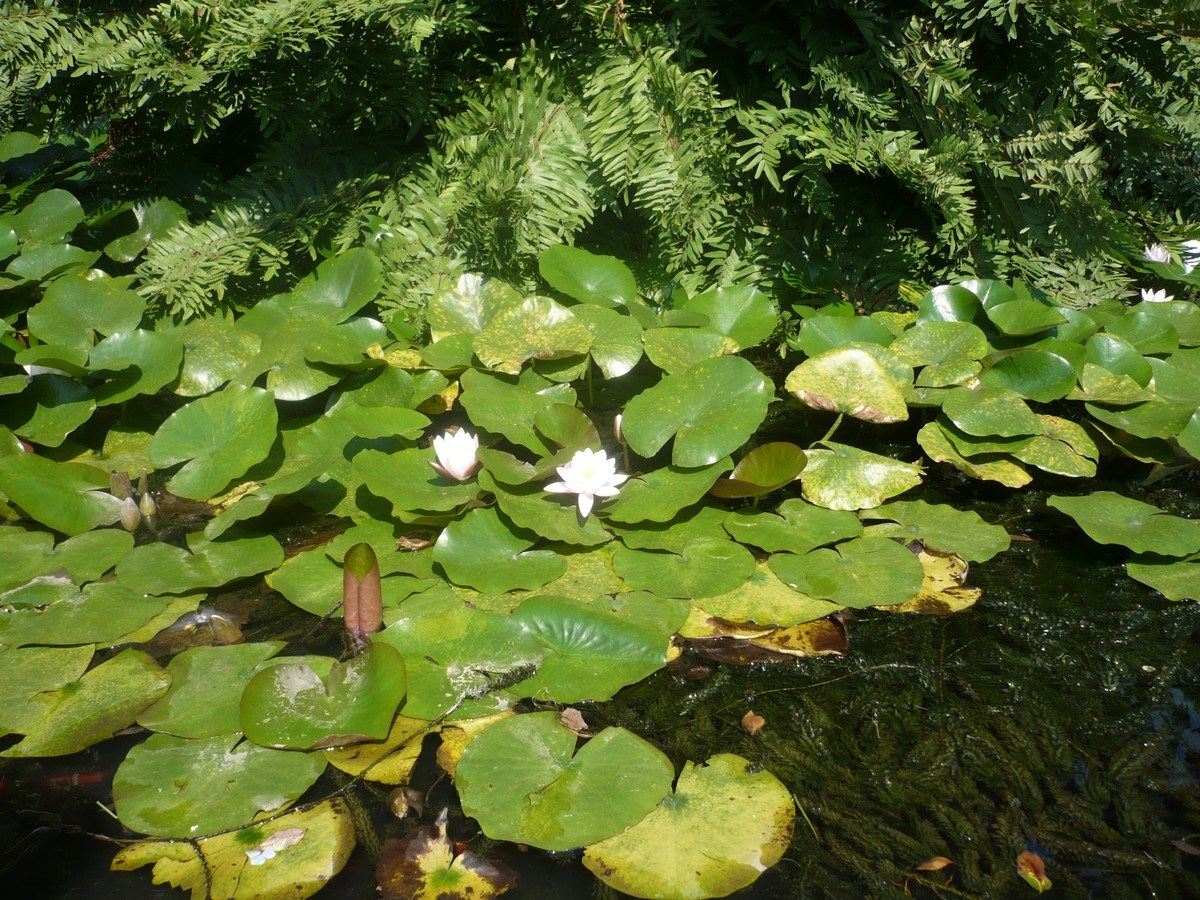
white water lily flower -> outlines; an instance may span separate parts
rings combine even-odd
[[[608,498],[618,495],[620,485],[627,481],[628,475],[616,473],[616,460],[608,458],[604,450],[596,451],[585,449],[576,452],[569,463],[555,469],[563,481],[547,484],[545,488],[548,492],[578,494],[578,510],[585,520],[590,513],[596,497]]]
[[[463,429],[453,432],[449,431],[433,438],[433,447],[438,458],[436,462],[430,461],[431,466],[442,475],[461,481],[468,479],[479,464],[476,454],[479,446],[478,438]]]
[[[1145,302],[1165,302],[1173,300],[1173,295],[1167,295],[1165,289],[1153,290],[1141,289],[1141,299]]]
[[[1189,274],[1200,266],[1200,240],[1189,240],[1183,242],[1180,248],[1181,250],[1184,273]]]
[[[1168,263],[1171,261],[1169,252],[1163,244],[1160,243],[1144,246],[1143,256],[1148,261],[1163,263]]]

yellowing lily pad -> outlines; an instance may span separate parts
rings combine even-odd
[[[929,422],[920,429],[917,435],[918,443],[933,462],[947,462],[971,477],[997,481],[1009,487],[1021,487],[1033,480],[1026,470],[1011,460],[1001,459],[982,461],[969,460],[959,452],[945,429],[936,422]]]
[[[919,484],[921,480],[920,465],[907,463],[849,446],[826,441],[819,448],[808,450],[808,464],[801,474],[803,498],[816,505],[835,510],[849,510],[873,508]]]
[[[749,579],[731,592],[697,601],[705,613],[730,621],[790,626],[822,618],[843,608],[839,604],[817,599],[795,590],[779,579],[766,563],[759,561]]]
[[[587,847],[583,862],[603,882],[631,896],[664,900],[702,900],[724,897],[754,882],[762,872],[779,861],[790,843],[795,817],[794,801],[788,789],[768,771],[756,770],[747,760],[732,754],[718,754],[702,766],[686,763],[674,790],[646,818],[619,835]]]
[[[442,898],[457,897],[485,900],[501,895],[516,885],[516,874],[505,865],[487,859],[469,850],[457,851],[446,834],[448,811],[443,809],[434,825],[418,827],[402,838],[389,840],[383,846],[377,870],[377,879],[381,900],[438,900]]]
[[[939,616],[946,616],[969,608],[977,602],[982,592],[977,588],[967,588],[965,584],[968,566],[965,560],[953,553],[943,553],[922,548],[917,553],[925,574],[919,593],[906,603],[877,607],[888,612],[915,613]]]
[[[362,777],[371,781],[392,785],[407,784],[422,748],[424,737],[439,730],[431,721],[398,715],[395,719],[386,738],[379,742],[366,742],[338,749],[324,751],[325,758],[338,769],[356,777]]]
[[[548,298],[535,296],[524,300],[521,304],[500,311],[473,340],[474,353],[487,367],[511,374],[518,374],[524,362],[531,359],[552,360],[587,353],[593,342],[592,332],[565,307]]]
[[[898,369],[904,369],[903,364],[886,368],[879,362],[879,355],[887,351],[869,352],[861,348],[844,347],[824,353],[804,361],[786,377],[785,388],[804,403],[816,409],[832,411],[877,423],[898,422],[908,418],[908,408],[904,398],[906,382],[898,376]]]

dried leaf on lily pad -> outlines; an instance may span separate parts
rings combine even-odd
[[[403,838],[388,840],[383,846],[377,870],[379,896],[385,900],[439,900],[443,898],[459,897],[480,900],[496,897],[516,886],[517,874],[506,866],[466,850],[456,856],[453,845],[446,834],[447,810],[443,808],[434,825],[417,828]]]
[[[774,776],[734,754],[718,754],[701,766],[686,762],[674,790],[648,816],[624,832],[586,848],[583,864],[608,885],[632,896],[662,900],[700,900],[723,897],[754,882],[768,868],[778,862],[790,843],[796,810],[790,791]]]
[[[257,825],[198,841],[196,845],[181,841],[144,840],[120,850],[110,866],[115,871],[129,871],[153,863],[153,882],[191,891],[193,897],[209,896],[216,898],[254,897],[258,900],[300,900],[319,892],[345,865],[355,845],[355,831],[350,811],[341,800],[333,800]]]
[[[924,577],[919,593],[908,602],[877,608],[892,612],[907,612],[939,616],[945,616],[968,609],[976,603],[982,592],[979,588],[967,588],[965,584],[968,568],[967,562],[955,554],[920,547],[916,552],[924,571]]]
[[[1036,854],[1028,851],[1024,851],[1018,855],[1016,862],[1017,872],[1021,878],[1040,894],[1052,888],[1052,882],[1047,876],[1044,861]]]

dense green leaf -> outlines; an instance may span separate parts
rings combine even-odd
[[[1164,556],[1181,557],[1200,552],[1200,522],[1168,514],[1151,505],[1108,491],[1099,491],[1080,497],[1051,496],[1046,503],[1071,517],[1091,538],[1099,543],[1125,546],[1137,553],[1154,553]]]
[[[624,263],[613,257],[594,254],[580,248],[563,245],[547,247],[539,256],[539,273],[553,288],[582,303],[610,306],[629,304],[637,299],[637,285],[633,274]]]
[[[565,572],[564,560],[551,550],[530,550],[534,542],[532,534],[513,526],[493,509],[476,509],[446,527],[438,538],[434,548],[434,558],[445,570],[451,581],[491,593],[500,593],[514,589],[535,590]]]
[[[924,572],[918,557],[901,544],[889,539],[863,537],[841,543],[830,549],[819,549],[803,555],[777,554],[770,557],[770,567],[780,579],[792,588],[816,599],[824,599],[839,605],[860,608],[902,603],[914,597],[921,588]]]

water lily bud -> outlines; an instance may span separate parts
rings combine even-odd
[[[120,521],[123,527],[131,533],[136,531],[141,522],[142,516],[137,504],[130,496],[126,496],[122,503],[120,513]]]
[[[145,495],[148,491],[148,479],[147,470],[143,467],[138,483],[138,494]]]
[[[130,477],[126,472],[110,472],[110,493],[119,499],[123,500],[130,497],[132,492]]]
[[[623,436],[622,425],[623,415],[619,413],[615,415],[613,422],[613,432],[617,441],[623,445],[626,443]]]
[[[380,630],[382,626],[382,600],[381,577],[376,555],[368,543],[357,543],[347,551],[343,564],[343,606],[344,626],[356,646],[365,646],[369,635]]]
[[[461,429],[454,432],[449,431],[433,438],[433,447],[438,458],[436,462],[430,461],[431,466],[442,475],[461,481],[468,479],[479,464],[476,454],[479,446],[479,438]]]
[[[157,508],[156,503],[153,497],[150,493],[142,493],[139,499],[138,506],[139,510],[144,518],[145,517],[152,525],[157,513]]]

